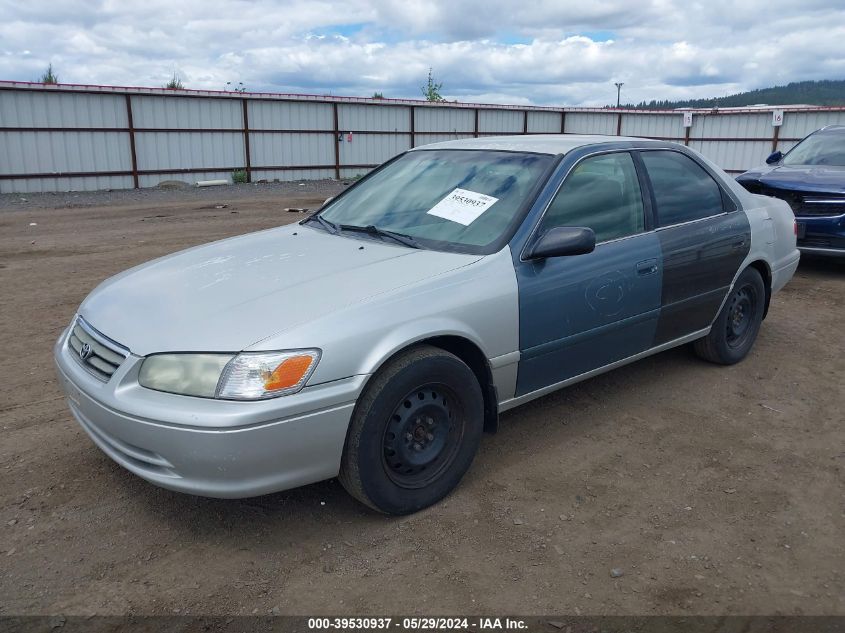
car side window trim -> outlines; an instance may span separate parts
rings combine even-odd
[[[586,154],[573,163],[561,177],[553,193],[544,207],[542,212],[535,221],[530,233],[524,244],[520,253],[520,261],[524,262],[529,260],[525,257],[526,252],[538,237],[538,232],[549,209],[553,204],[561,189],[575,168],[588,159],[603,155],[626,153],[630,155],[634,163],[640,187],[640,195],[642,202],[644,217],[644,230],[636,233],[602,241],[596,243],[596,247],[607,244],[645,235],[654,231],[653,225],[650,226],[650,217],[652,213],[652,203],[645,194],[645,190],[637,166],[637,159],[634,155],[635,151],[631,148],[612,148]]]
[[[631,156],[633,160],[640,186],[643,200],[645,216],[645,228],[647,232],[653,232],[657,226],[656,206],[650,180],[647,175],[645,166],[640,155],[640,151],[636,150],[630,152]]]
[[[716,175],[704,164],[693,155],[682,150],[668,147],[664,148],[658,147],[654,148],[638,148],[630,151],[635,155],[635,163],[638,169],[642,169],[644,179],[646,179],[651,211],[653,215],[653,230],[658,231],[691,224],[718,217],[739,211],[741,206],[733,195],[723,184],[720,178]],[[714,182],[719,190],[722,203],[722,212],[694,219],[658,227],[658,212],[654,190],[650,177],[642,159],[641,154],[645,152],[655,152],[657,151],[677,153],[690,159],[703,170]]]

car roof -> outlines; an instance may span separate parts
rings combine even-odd
[[[654,140],[633,137],[598,135],[556,134],[529,134],[527,135],[492,136],[453,140],[440,142],[419,146],[414,150],[447,149],[463,149],[512,151],[542,153],[551,155],[564,154],[576,148],[585,146],[619,142],[633,142],[655,144]]]
[[[845,133],[845,125],[838,124],[834,124],[823,127],[816,132],[821,133],[833,133],[840,134]]]

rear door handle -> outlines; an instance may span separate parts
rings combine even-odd
[[[658,264],[657,259],[649,259],[637,263],[636,268],[637,274],[641,276],[645,276],[653,274],[658,271]]]
[[[743,237],[734,241],[732,244],[732,248],[737,249],[742,248],[746,245],[746,239],[747,238]]]

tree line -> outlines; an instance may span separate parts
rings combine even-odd
[[[651,110],[656,109],[699,108],[720,108],[739,107],[759,104],[776,105],[793,105],[797,104],[834,106],[845,105],[845,80],[794,81],[786,85],[752,90],[722,97],[681,100],[660,100],[642,101],[636,104],[622,104],[626,108]]]

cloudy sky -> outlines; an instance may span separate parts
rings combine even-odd
[[[418,97],[430,66],[448,98],[463,101],[550,105],[604,105],[616,101],[614,81],[624,81],[623,102],[667,98],[710,97],[805,79],[845,79],[845,3],[841,0],[521,0],[289,0],[110,0],[0,0],[0,80],[36,80],[50,62],[63,82],[120,85],[162,86],[175,71],[188,88],[223,89],[227,82],[242,82],[248,90],[369,96],[380,91],[387,97]]]

